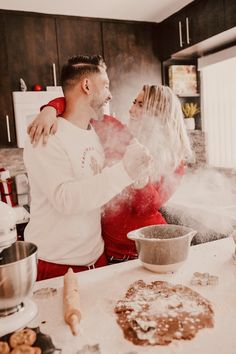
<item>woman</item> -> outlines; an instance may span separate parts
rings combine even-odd
[[[125,189],[121,194],[117,196],[105,206],[102,219],[102,232],[105,243],[105,250],[110,262],[117,262],[121,260],[132,259],[137,256],[134,242],[127,238],[127,233],[132,230],[145,226],[156,224],[165,224],[166,222],[160,211],[161,206],[166,202],[176,189],[179,183],[184,170],[183,160],[187,157],[191,157],[191,150],[184,123],[180,102],[169,87],[161,86],[151,86],[145,85],[134,101],[130,109],[129,130],[143,145],[147,146],[151,154],[154,158],[154,167],[150,174],[149,178],[139,181],[132,186]],[[120,145],[116,144],[117,148],[113,150],[113,158],[118,155]],[[106,146],[110,145],[104,138],[102,143]],[[107,139],[113,139],[114,144],[114,137],[108,136]],[[122,154],[118,157],[121,158]]]
[[[145,85],[134,101],[130,109],[130,119],[127,127],[113,117],[105,115],[102,121],[91,121],[104,148],[107,165],[111,165],[122,158],[127,146],[135,136],[143,145],[147,146],[154,157],[153,169],[148,176],[127,188],[104,207],[102,218],[102,232],[105,243],[105,249],[109,262],[113,263],[136,258],[137,254],[134,242],[127,238],[127,232],[145,226],[156,224],[165,224],[166,222],[160,211],[161,206],[169,199],[177,187],[184,170],[184,160],[191,156],[191,149],[183,119],[182,109],[179,100],[170,88],[162,85],[154,86]],[[36,137],[40,136],[43,130],[53,133],[56,128],[55,113],[48,108],[48,112],[40,114],[30,126],[28,130],[33,141],[36,133]],[[64,112],[64,99],[60,98],[49,102],[48,105],[56,109],[58,116]],[[37,132],[36,122],[39,127]]]

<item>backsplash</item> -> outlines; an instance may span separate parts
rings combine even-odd
[[[189,130],[189,136],[192,148],[194,152],[195,161],[194,163],[190,163],[187,165],[191,168],[196,169],[200,167],[203,167],[207,165],[206,148],[206,137],[204,132],[199,130]]]
[[[4,148],[0,149],[0,167],[4,167],[5,169],[10,171],[10,175],[13,176],[26,171],[23,161],[23,149],[15,148]]]

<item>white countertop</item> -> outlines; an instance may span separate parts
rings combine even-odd
[[[35,284],[34,290],[46,287],[58,287],[57,295],[48,299],[36,299],[39,309],[38,317],[29,326],[40,326],[42,332],[50,335],[55,346],[62,349],[62,354],[75,354],[82,349],[85,344],[92,345],[99,344],[101,354],[155,354],[159,353],[200,354],[234,354],[236,346],[236,265],[233,260],[235,246],[232,238],[227,238],[191,247],[188,260],[176,274],[156,274],[144,269],[138,260],[88,271],[77,274],[79,283],[80,291],[82,320],[80,326],[80,334],[76,337],[72,336],[69,327],[64,323],[62,301],[62,295],[63,277],[39,282]],[[116,322],[116,316],[113,311],[116,302],[124,296],[130,284],[139,279],[149,282],[156,280],[164,280],[175,284],[180,283],[190,287],[212,302],[215,314],[215,323],[214,328],[200,330],[192,341],[177,340],[166,346],[137,346],[128,341],[123,337],[123,333]],[[219,284],[210,286],[193,286],[189,284],[194,272],[205,272],[219,276]]]

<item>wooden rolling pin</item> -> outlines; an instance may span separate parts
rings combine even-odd
[[[73,335],[77,335],[78,333],[78,326],[81,318],[81,314],[79,308],[80,307],[79,300],[79,295],[78,282],[75,274],[71,268],[70,268],[64,276],[64,292],[63,296],[64,308],[64,317],[65,321],[70,327]]]

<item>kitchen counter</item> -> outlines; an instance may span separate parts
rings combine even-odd
[[[39,315],[30,323],[30,327],[40,326],[42,332],[50,335],[55,346],[62,349],[62,354],[87,354],[91,352],[85,350],[85,346],[99,344],[100,351],[90,351],[96,354],[136,354],[167,353],[192,354],[196,353],[207,354],[234,354],[236,346],[236,266],[233,259],[235,245],[232,238],[227,238],[191,247],[188,260],[176,274],[156,274],[144,269],[139,260],[131,261],[84,272],[77,274],[80,291],[82,317],[80,327],[80,334],[76,337],[72,335],[68,326],[64,323],[63,316],[62,295],[63,277],[39,282],[35,284],[34,291],[47,287],[57,288],[57,295],[44,299],[33,297],[39,308]],[[156,280],[164,280],[175,284],[179,283],[190,287],[212,302],[215,314],[215,323],[214,328],[200,330],[192,340],[177,340],[166,346],[137,346],[128,341],[123,337],[123,333],[116,322],[116,317],[113,311],[116,301],[124,296],[130,284],[139,279],[149,282]],[[208,272],[219,277],[219,285],[197,286],[189,285],[194,272]]]

